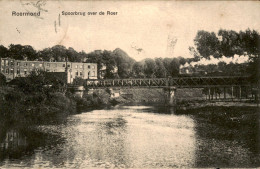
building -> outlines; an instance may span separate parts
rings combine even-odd
[[[67,69],[67,81],[68,83],[72,83],[75,78],[79,77],[83,79],[97,79],[97,64],[95,63],[90,63],[68,62],[56,62],[36,61],[16,60],[9,58],[0,58],[0,67],[1,73],[5,75],[7,80],[9,81],[15,78],[16,77],[24,77],[34,70],[42,70],[48,72],[66,72],[66,67]]]

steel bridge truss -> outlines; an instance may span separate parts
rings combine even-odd
[[[236,86],[249,86],[251,85],[249,76],[219,76],[217,77],[188,77],[166,78],[155,78],[133,79],[90,79],[86,80],[86,86],[90,88],[96,88],[117,87],[158,87],[156,88],[174,86],[180,88],[190,88],[211,87],[215,87]]]

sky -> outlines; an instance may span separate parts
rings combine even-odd
[[[41,18],[33,16],[12,16],[12,11],[21,12],[37,12],[38,8],[34,7],[35,1],[27,1],[19,0],[17,1],[0,1],[0,45],[8,46],[11,44],[31,45],[37,50],[56,45],[63,45],[66,47],[72,47],[79,52],[83,50],[87,53],[96,50],[112,50],[119,48],[127,52],[129,56],[139,61],[145,58],[166,57],[175,57],[182,56],[186,58],[191,56],[188,49],[189,46],[194,46],[193,40],[199,30],[212,31],[216,32],[220,29],[235,30],[235,31],[246,30],[247,28],[254,29],[260,32],[260,2],[254,1],[249,1],[237,2],[231,1],[227,2],[219,1],[210,2],[194,1],[41,1],[44,5],[41,6]],[[62,11],[69,12],[86,12],[86,16],[66,16],[62,15]],[[107,11],[117,12],[117,15],[106,15]],[[88,15],[88,12],[97,12],[97,15]],[[98,15],[101,11],[105,12],[105,15]]]

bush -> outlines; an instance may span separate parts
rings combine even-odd
[[[1,72],[0,74],[0,86],[4,86],[6,83],[6,78]]]
[[[56,93],[51,93],[48,100],[47,101],[47,105],[51,106],[52,107],[57,108],[59,112],[64,112],[62,113],[70,114],[76,112],[73,110],[77,107],[74,105],[76,105],[74,101],[71,99],[65,96],[63,93],[55,92]]]

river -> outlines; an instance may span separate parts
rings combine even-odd
[[[177,114],[173,109],[159,108],[155,106],[118,106],[113,108],[105,110],[96,110],[89,112],[69,116],[65,122],[61,124],[43,125],[35,127],[29,131],[18,128],[2,129],[0,134],[1,140],[0,168],[91,168],[95,167],[100,168],[154,168],[199,167],[259,167],[259,137],[258,126],[248,124],[242,128],[238,126],[222,126],[221,123],[212,123],[206,120],[193,115]],[[257,125],[260,121],[256,119]]]

